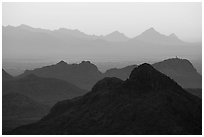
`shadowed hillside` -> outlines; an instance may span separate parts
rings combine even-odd
[[[130,65],[132,66],[128,66],[120,69],[121,68],[113,68],[108,70],[104,73],[104,77],[115,77],[119,78],[123,80],[126,80],[129,76],[132,70],[136,67],[138,66],[136,65]]]
[[[3,81],[2,86],[2,90],[3,94],[11,93],[15,92],[20,93],[34,99],[35,100],[44,104],[51,105],[52,105],[61,100],[68,99],[66,98],[71,98],[82,95],[87,91],[81,89],[65,81],[57,79],[51,78],[42,78],[37,76],[33,74],[30,74],[26,76],[25,77],[9,81]]]
[[[19,126],[35,122],[40,119],[49,112],[49,109],[50,107],[40,103],[26,96],[19,93],[9,93],[7,94],[2,96],[2,127],[3,133],[5,133]]]
[[[85,134],[202,134],[202,110],[201,99],[188,93],[174,81],[165,75],[156,70],[150,64],[142,64],[134,69],[127,80],[123,81],[117,78],[105,78],[96,83],[90,92],[81,97],[76,98],[59,102],[51,109],[50,113],[38,122],[17,128],[9,134],[80,134],[78,135]]]
[[[184,88],[202,88],[202,76],[200,75],[189,61],[185,59],[174,58],[170,58],[172,59],[169,59],[156,63],[153,64],[153,67],[163,73],[175,80],[176,82]],[[105,76],[117,77],[120,78],[124,80],[128,78],[128,74],[135,68],[135,65],[134,65],[119,69],[111,69],[106,71]]]
[[[201,98],[202,100],[202,89],[196,88],[195,89],[189,88],[191,89],[187,89],[185,90],[192,94]]]
[[[82,61],[81,63],[77,64],[67,64],[66,62],[62,61],[58,63],[57,64],[43,67],[32,70],[28,70],[26,71],[21,75],[18,77],[23,77],[30,74],[34,74],[41,77],[57,78],[58,79],[64,80],[77,86],[83,89],[90,90],[97,81],[105,77],[116,77],[125,80],[127,79],[131,72],[137,65],[133,65],[122,68],[115,68],[107,70],[105,73],[101,73],[98,69],[97,66],[88,61]],[[156,69],[172,78],[173,79],[184,88],[201,88],[202,86],[202,79],[201,75],[200,75],[189,61],[185,59],[173,58],[172,58],[153,64],[153,65]]]
[[[160,62],[153,64],[154,67],[161,72],[172,78],[179,84],[183,87],[186,88],[202,88],[202,77],[197,71],[191,63],[191,62],[185,59],[171,58],[173,59],[168,59],[161,62]]]
[[[34,74],[41,77],[54,78],[64,80],[77,86],[83,89],[91,89],[91,88],[102,76],[102,74],[95,65],[88,61],[83,61],[79,64],[67,64],[66,62],[62,61],[61,61],[54,65],[48,66],[47,66],[40,68],[39,68],[32,70],[28,70],[24,73],[18,77],[23,77],[28,75],[30,74]]]
[[[12,80],[14,78],[3,69],[2,70],[2,79],[3,81],[8,80]]]
[[[2,106],[3,114],[2,121],[3,119],[2,127],[3,125],[3,133],[5,133],[9,131],[10,130],[22,125],[27,124],[34,122],[35,122],[44,116],[48,111],[50,107],[58,101],[83,95],[86,91],[79,88],[65,81],[52,78],[43,78],[36,76],[33,74],[31,74],[22,78],[18,78],[12,77],[3,70],[2,69],[3,77],[2,87],[2,91],[3,97],[2,95],[3,102]]]

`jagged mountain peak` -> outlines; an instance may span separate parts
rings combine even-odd
[[[151,28],[148,29],[143,32],[139,35],[135,37],[135,40],[138,40],[146,42],[153,42],[158,41],[159,42],[165,39],[167,36],[164,35],[155,30],[152,26]]]
[[[157,31],[152,27],[148,28],[150,29],[145,30],[142,34],[161,34]]]
[[[80,65],[81,64],[93,64],[89,61],[81,61]]]
[[[94,92],[102,90],[106,90],[115,88],[124,82],[120,79],[115,77],[107,77],[97,82],[92,89],[93,93]]]
[[[61,65],[59,66],[63,65],[67,65],[67,63],[65,61],[61,60],[61,61],[56,64],[57,65]]]
[[[133,70],[130,75],[129,79],[127,80],[127,84],[132,88],[136,89],[149,90],[159,90],[169,88],[169,89],[173,89],[174,87],[181,88],[180,86],[175,83],[177,82],[175,82],[167,76],[155,69],[154,67],[147,63],[143,63],[145,64],[140,65]]]
[[[116,30],[117,31],[114,31],[109,34],[108,34],[101,38],[108,41],[126,41],[130,38],[127,37],[122,33]]]
[[[201,134],[202,128],[202,106],[201,108],[202,101],[198,98],[189,94],[168,77],[153,68],[150,64],[144,63],[133,70],[129,79],[123,82],[122,80],[115,78],[105,78],[96,83],[91,91],[83,96],[69,100],[66,100],[59,103],[52,108],[50,113],[42,119],[36,123],[14,129],[10,134],[91,134],[95,135],[110,134],[185,134]]]
[[[90,61],[81,61],[81,63],[79,63],[79,66],[93,66],[97,68],[97,66]]]
[[[157,31],[153,28],[155,27],[150,27],[150,28],[146,30],[148,31]]]
[[[180,42],[184,42],[180,39],[179,38],[175,33],[173,33],[168,36],[170,39],[176,40]]]
[[[89,61],[82,61],[79,65],[79,66],[81,69],[81,71],[85,72],[89,73],[88,72],[92,73],[95,72],[100,73],[100,72],[95,64],[94,64]]]
[[[140,65],[134,69],[133,70],[130,75],[129,78],[131,80],[135,80],[135,79],[144,81],[147,80],[151,80],[149,79],[153,78],[154,75],[157,75],[161,73],[159,72],[155,69],[149,64],[147,63],[145,63]]]
[[[97,66],[89,61],[81,61],[81,63],[79,63],[79,66],[93,66],[97,67]]]
[[[156,44],[160,44],[164,45],[162,44],[175,45],[179,45],[177,44],[181,45],[184,44],[182,40],[181,40],[173,33],[170,35],[165,35],[157,31],[153,28],[152,27],[148,29],[136,37],[135,36],[134,40],[138,40],[146,43]]]

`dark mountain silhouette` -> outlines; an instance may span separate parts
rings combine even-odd
[[[2,88],[3,94],[11,93],[16,92],[24,95],[44,104],[51,105],[52,105],[61,100],[67,99],[68,98],[72,98],[78,96],[83,95],[86,91],[79,88],[65,81],[52,78],[42,78],[37,76],[33,74],[30,74],[22,78],[17,79],[10,81],[3,82]]]
[[[54,65],[44,67],[28,71],[24,71],[26,72],[19,77],[22,77],[30,74],[34,74],[41,77],[57,78],[58,79],[64,80],[77,86],[78,87],[85,89],[91,89],[94,84],[102,77],[102,73],[98,70],[97,66],[93,64],[89,61],[83,61],[79,64],[67,64],[66,62],[62,61],[60,61],[60,62]]]
[[[129,76],[132,70],[136,67],[138,66],[136,65],[131,65],[126,67],[119,69],[121,68],[113,68],[108,70],[104,73],[104,77],[116,77],[123,80],[126,80]]]
[[[14,78],[3,69],[2,70],[2,79],[3,81],[8,80],[12,80]]]
[[[2,96],[2,125],[3,133],[7,132],[12,129],[16,128],[16,127],[31,123],[35,122],[41,118],[49,112],[49,107],[45,105],[35,101],[32,99],[24,95],[17,93],[9,93]]]
[[[56,104],[51,110],[49,114],[39,121],[39,122],[17,128],[9,134],[80,134],[136,134],[202,134],[202,110],[201,99],[190,94],[181,88],[178,84],[168,77],[158,71],[148,64],[142,64],[134,69],[131,73],[129,79],[123,81],[117,78],[105,78],[96,83],[90,92],[83,96],[69,100],[62,101]]]
[[[60,62],[54,65],[44,67],[26,71],[19,77],[23,77],[30,74],[34,74],[39,76],[42,77],[49,77],[64,80],[73,84],[83,89],[85,89],[90,90],[96,82],[104,77],[116,77],[125,80],[127,79],[130,73],[137,65],[133,65],[122,68],[115,68],[107,70],[105,73],[101,73],[95,65],[88,61],[83,61],[79,64],[68,64],[64,61],[60,61]],[[201,75],[200,75],[189,61],[185,59],[173,58],[172,58],[153,64],[153,65],[156,69],[172,78],[173,79],[177,82],[184,88],[201,88],[202,86],[202,79]]]
[[[161,72],[167,75],[173,79],[184,88],[201,88],[202,86],[202,76],[200,75],[189,61],[185,59],[173,58],[156,63],[152,66]],[[108,76],[120,78],[124,80],[128,78],[128,74],[136,67],[134,65],[119,69],[111,69],[106,71],[105,76]]]
[[[189,88],[185,90],[192,94],[201,98],[202,100],[202,89],[200,88]]]
[[[48,58],[50,57],[55,59],[67,57],[68,54],[71,59],[77,56],[87,58],[93,57],[99,58],[103,55],[106,55],[107,58],[118,58],[125,57],[122,55],[127,55],[127,58],[131,60],[146,57],[146,58],[159,57],[175,56],[175,55],[189,58],[189,56],[194,57],[194,59],[201,59],[202,53],[201,51],[202,43],[189,43],[181,41],[175,34],[169,35],[169,36],[161,34],[152,28],[148,29],[138,36],[134,38],[128,38],[123,34],[117,31],[111,33],[107,35],[103,36],[88,35],[78,30],[74,30],[63,28],[54,31],[43,29],[37,28],[33,28],[29,26],[25,25],[15,27],[11,26],[2,27],[2,42],[3,58],[36,58],[36,54],[40,58]],[[46,51],[46,57],[44,52],[44,51]]]

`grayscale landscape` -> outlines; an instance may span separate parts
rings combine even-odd
[[[2,135],[9,135],[202,135],[202,130],[202,13],[202,3],[149,3],[48,3],[4,3],[2,5],[2,95]]]

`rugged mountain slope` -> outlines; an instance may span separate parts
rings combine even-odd
[[[79,88],[65,81],[52,78],[42,78],[37,76],[33,74],[28,75],[28,76],[10,81],[3,82],[2,88],[3,94],[11,93],[13,92],[17,92],[27,96],[35,100],[44,104],[51,105],[52,105],[59,101],[59,100],[63,100],[68,98],[72,98],[84,94],[86,91]]]
[[[189,88],[188,89],[184,89],[187,91],[192,94],[201,98],[202,100],[202,89],[198,88],[193,88],[195,89]]]
[[[185,59],[173,58],[172,58],[153,64],[153,67],[165,74],[173,79],[184,88],[202,88],[202,76],[200,75],[189,61]],[[134,65],[119,69],[111,69],[106,71],[105,76],[107,76],[116,77],[124,80],[128,78],[128,74],[136,67]]]
[[[9,93],[7,94],[2,96],[2,125],[3,133],[20,126],[34,122],[35,122],[41,118],[49,112],[49,107],[40,103],[39,103],[28,97],[24,95],[17,93]]]
[[[85,89],[91,89],[94,84],[100,79],[102,75],[101,73],[95,65],[88,61],[83,61],[79,64],[67,64],[66,62],[62,61],[60,61],[60,62],[54,65],[44,67],[28,71],[24,71],[26,72],[19,77],[22,77],[30,74],[34,74],[41,77],[57,78],[58,79],[64,80],[77,86],[78,87]]]
[[[202,113],[201,100],[185,91],[174,81],[165,75],[156,70],[150,64],[142,64],[131,72],[129,79],[123,81],[117,78],[105,78],[96,83],[92,90],[92,91],[81,97],[69,100],[66,100],[58,103],[53,107],[48,115],[36,123],[17,128],[10,133],[13,134],[202,134]]]
[[[126,80],[131,72],[137,65],[133,65],[122,68],[121,69],[117,68],[110,69],[105,72],[106,73],[101,73],[96,66],[88,61],[83,61],[79,64],[67,64],[66,62],[62,61],[58,63],[57,64],[36,69],[27,71],[19,77],[23,77],[29,74],[33,74],[37,75],[41,77],[49,77],[64,80],[84,89],[90,90],[97,81],[105,77],[115,77],[119,78],[123,80]],[[173,58],[172,58],[153,64],[153,65],[156,69],[172,78],[173,79],[184,88],[202,88],[202,77],[196,70],[191,63],[191,62],[185,59]]]
[[[132,70],[136,67],[138,66],[136,65],[130,65],[132,66],[128,66],[120,69],[119,68],[115,68],[107,70],[104,74],[104,77],[116,77],[123,80],[126,80],[129,76]]]
[[[175,80],[179,84],[183,86],[181,87],[188,88],[202,88],[202,79],[201,75],[200,75],[189,61],[185,59],[171,58],[173,59],[168,59],[161,62],[160,62],[153,64],[154,67],[161,72],[169,76]]]
[[[2,70],[2,80],[5,81],[6,80],[10,80],[14,78],[3,69]]]

